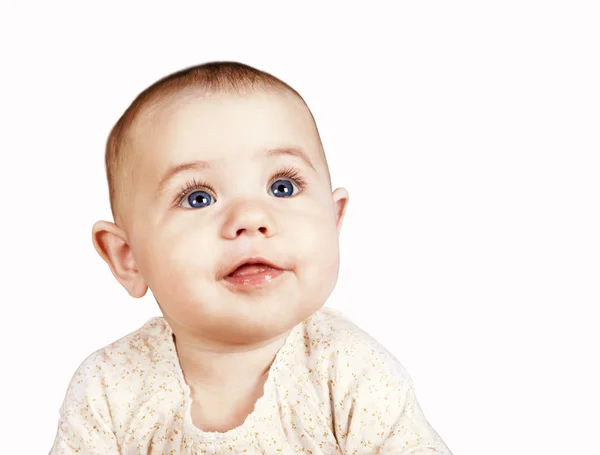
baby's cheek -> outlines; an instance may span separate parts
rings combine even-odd
[[[150,284],[153,291],[164,293],[168,295],[176,295],[179,293],[185,293],[185,287],[194,276],[199,277],[199,271],[202,270],[202,256],[194,253],[193,249],[186,248],[184,244],[180,242],[174,242],[170,244],[161,242],[157,242],[150,258],[152,275]]]
[[[319,250],[323,255],[336,254],[338,247],[338,237],[336,228],[334,223],[330,223],[330,219],[323,218],[311,226],[310,232],[307,232],[307,241],[314,250]]]
[[[339,247],[337,231],[326,226],[315,229],[306,236],[302,246],[302,249],[307,270],[311,270],[311,281],[313,281],[313,285],[328,288],[337,277],[339,266]]]

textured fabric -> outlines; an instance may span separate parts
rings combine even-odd
[[[51,454],[230,454],[234,453],[267,454],[398,454],[406,455],[452,454],[424,416],[417,401],[412,381],[406,370],[386,349],[337,311],[324,307],[291,331],[270,368],[263,394],[242,426],[224,433],[201,431],[192,423],[190,389],[186,383],[179,363],[170,327],[162,317],[152,318],[139,329],[89,356],[80,366],[73,377],[61,408],[58,430]]]

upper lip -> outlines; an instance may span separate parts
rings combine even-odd
[[[262,257],[247,257],[234,264],[230,267],[226,269],[224,276],[227,276],[233,273],[235,270],[243,265],[250,264],[260,264],[265,265],[274,269],[282,270],[282,268],[274,264],[268,260]]]

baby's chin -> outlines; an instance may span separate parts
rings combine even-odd
[[[201,339],[219,344],[232,346],[264,343],[284,335],[322,307],[324,303],[314,299],[305,302],[286,296],[279,298],[272,297],[260,303],[237,300],[237,302],[223,301],[219,308],[212,308],[198,304],[185,307],[164,305],[159,305],[167,320],[173,325],[172,329],[176,332],[183,329],[190,337],[196,335]]]
[[[242,312],[235,314],[231,314],[229,318],[211,327],[209,331],[226,342],[234,344],[252,344],[266,342],[284,335],[324,305],[321,303],[308,305],[292,304],[288,301],[288,305],[283,304],[276,308],[270,308],[264,312],[259,309],[252,313]]]

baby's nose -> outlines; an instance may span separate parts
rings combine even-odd
[[[234,239],[242,235],[246,235],[253,236],[258,235],[271,236],[273,233],[273,223],[266,208],[259,204],[253,203],[240,204],[232,210],[228,219],[223,228],[223,235],[227,238]]]

